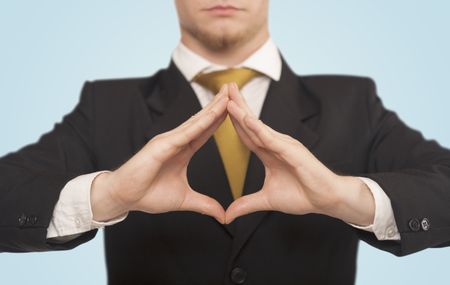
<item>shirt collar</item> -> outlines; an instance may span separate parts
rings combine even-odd
[[[244,67],[253,69],[276,81],[280,80],[282,66],[280,53],[273,41],[269,38],[262,46],[241,63],[235,66],[237,68]],[[192,81],[193,79],[198,73],[203,72],[207,73],[209,72],[227,69],[228,67],[212,63],[206,59],[192,51],[182,43],[180,42],[173,52],[172,55],[172,59],[183,75],[188,81]]]

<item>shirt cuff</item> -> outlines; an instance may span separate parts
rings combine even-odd
[[[357,177],[360,179],[367,185],[372,194],[374,198],[375,204],[375,214],[374,223],[368,226],[361,226],[350,224],[352,226],[359,229],[374,233],[378,240],[400,240],[400,235],[396,224],[390,199],[379,185],[379,184],[371,179],[363,177]]]
[[[98,222],[93,220],[93,215],[91,205],[90,195],[92,183],[98,175],[110,171],[100,171],[79,176],[73,179],[66,184],[62,190],[53,212],[53,216],[47,229],[47,239],[71,236],[75,238],[80,234],[91,230],[100,228],[118,223],[124,220],[127,216],[127,214],[106,222]]]

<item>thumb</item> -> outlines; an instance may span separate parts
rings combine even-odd
[[[215,218],[219,223],[224,224],[225,222],[225,211],[219,202],[212,198],[203,194],[197,192],[193,190],[188,191],[184,200],[179,210],[184,211],[191,211],[211,216]]]
[[[238,217],[255,212],[262,211],[273,210],[269,203],[265,194],[263,191],[260,191],[255,193],[248,195],[243,196],[234,201],[228,208],[226,212],[226,216],[225,220],[226,224],[228,224]]]

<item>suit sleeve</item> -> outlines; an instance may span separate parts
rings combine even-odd
[[[81,174],[94,172],[96,167],[93,146],[93,88],[91,83],[86,82],[83,87],[79,102],[72,112],[64,116],[62,122],[57,123],[51,131],[41,136],[38,141],[0,158],[0,251],[15,252],[25,252],[70,249],[93,238],[97,231],[90,231],[66,243],[51,243],[46,237],[49,224],[52,218],[52,214],[59,197],[61,191],[66,183]]]
[[[369,173],[363,175],[378,183],[388,196],[391,201],[396,223],[401,237],[401,241],[378,241],[373,234],[362,231],[358,232],[361,239],[376,247],[399,256],[410,254],[431,247],[447,246],[450,238],[450,150],[443,147],[436,141],[425,139],[420,132],[409,127],[399,119],[395,113],[385,108],[376,93],[375,83],[369,79],[368,89],[367,112],[371,129],[370,146],[367,169]]]

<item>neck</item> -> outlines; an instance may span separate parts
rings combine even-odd
[[[269,39],[269,35],[268,31],[264,31],[266,32],[259,33],[253,38],[244,43],[240,43],[232,47],[227,48],[219,50],[212,50],[198,41],[194,38],[189,36],[185,33],[182,33],[181,42],[187,47],[204,58],[213,63],[230,67],[234,66],[242,62],[246,59],[265,43]]]

